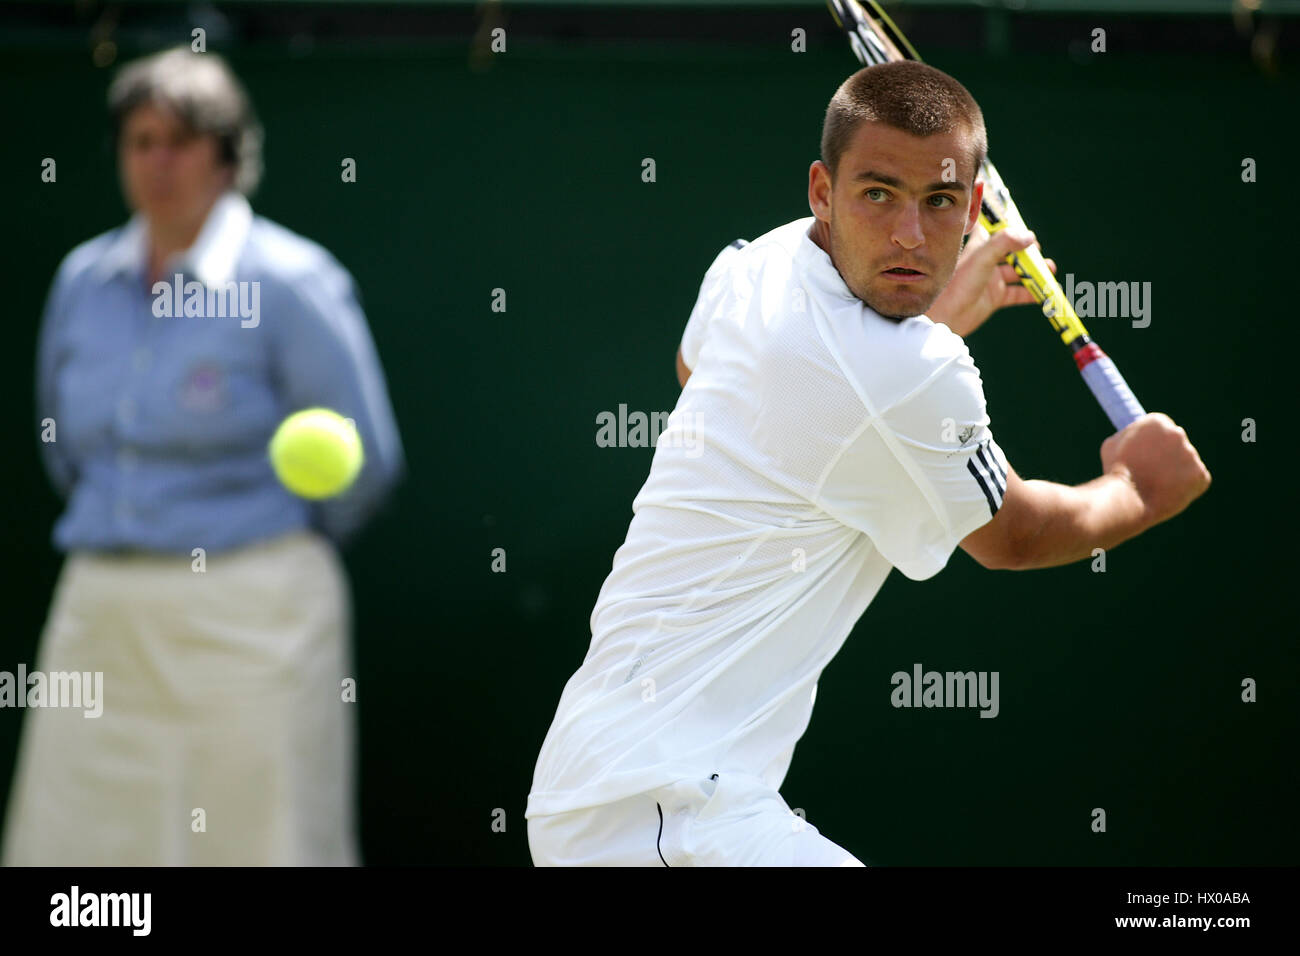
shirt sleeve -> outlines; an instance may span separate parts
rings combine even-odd
[[[912,580],[924,580],[941,571],[962,539],[992,519],[1000,507],[1006,487],[1009,463],[993,437],[978,370],[963,345],[960,353],[936,372],[923,386],[874,419],[870,417],[832,465],[821,488],[819,505],[836,519],[868,535],[885,558]]]
[[[406,472],[404,452],[379,358],[350,274],[332,259],[319,271],[287,284],[287,303],[277,322],[276,361],[281,395],[288,413],[310,407],[327,407],[354,421],[362,442],[364,463],[355,483],[344,495],[315,504],[314,523],[338,542],[346,541],[360,529]]]
[[[682,358],[687,368],[693,370],[698,362],[699,354],[704,342],[709,322],[716,313],[728,287],[728,274],[734,256],[749,243],[745,240],[737,239],[722,250],[716,257],[703,278],[697,300],[688,319],[681,343]]]
[[[45,304],[38,336],[36,379],[36,421],[42,461],[51,482],[59,494],[66,498],[70,495],[76,479],[76,466],[67,451],[67,444],[58,442],[59,411],[57,404],[60,344],[68,289],[68,259],[65,259],[57,271]],[[46,441],[47,428],[44,423],[48,418],[54,423],[54,441]]]

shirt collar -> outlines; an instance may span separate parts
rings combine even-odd
[[[237,263],[248,236],[252,221],[252,209],[243,195],[232,190],[223,194],[214,204],[193,245],[169,258],[164,271],[184,267],[206,286],[223,285],[233,279]],[[109,277],[123,271],[143,272],[146,264],[147,246],[147,221],[138,211],[130,219],[101,260],[102,275]]]
[[[827,252],[812,239],[810,229],[817,219],[811,216],[798,221],[800,239],[795,254],[795,261],[827,292],[839,298],[861,302],[849,288]]]

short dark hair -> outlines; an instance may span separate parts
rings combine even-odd
[[[864,121],[876,121],[919,137],[965,128],[972,138],[975,175],[987,153],[987,137],[982,111],[966,88],[951,76],[933,67],[914,61],[899,61],[864,68],[851,75],[835,92],[826,110],[821,141],[821,159],[831,171],[832,180],[855,132]]]
[[[222,163],[233,168],[235,189],[250,196],[261,179],[263,130],[257,119],[246,91],[224,60],[214,53],[193,53],[188,47],[179,46],[124,65],[108,91],[108,105],[111,118],[113,147],[116,151],[127,116],[136,108],[146,103],[160,103],[176,113],[185,124],[199,134],[214,134],[218,141]]]

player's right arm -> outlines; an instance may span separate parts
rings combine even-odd
[[[1182,512],[1209,487],[1211,476],[1183,430],[1163,413],[1149,413],[1107,440],[1101,446],[1103,475],[1085,484],[1070,486],[1039,480],[1023,480],[1009,467],[1006,494],[994,518],[962,540],[960,546],[986,569],[1025,570],[1063,565],[1090,557],[1095,548],[1109,549]]]

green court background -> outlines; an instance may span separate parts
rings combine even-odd
[[[367,863],[528,864],[524,807],[534,761],[565,680],[585,654],[590,611],[650,464],[651,449],[596,447],[599,411],[671,409],[678,393],[672,358],[703,272],[722,245],[808,214],[805,184],[827,98],[855,66],[841,41],[813,31],[806,54],[789,51],[789,28],[823,26],[815,8],[796,11],[767,45],[518,43],[479,70],[467,58],[468,41],[389,48],[320,45],[293,55],[276,42],[226,49],[267,126],[267,173],[254,209],[326,245],[356,276],[386,370],[411,469],[392,505],[346,555],[356,589],[363,840]],[[1294,317],[1296,72],[1266,77],[1243,55],[1071,56],[1064,47],[997,58],[939,48],[921,51],[970,87],[986,113],[993,156],[1048,253],[1079,280],[1152,282],[1152,323],[1144,330],[1116,318],[1088,322],[1149,409],[1165,411],[1186,428],[1214,476],[1213,488],[1181,518],[1111,552],[1104,575],[1084,565],[1028,573],[986,572],[959,551],[941,575],[919,584],[894,573],[821,680],[815,712],[782,791],[820,830],[865,860],[886,864],[1277,864],[1297,861],[1294,400],[1294,345],[1276,331]],[[0,670],[31,662],[60,560],[48,540],[59,505],[39,467],[31,387],[37,318],[56,263],[76,243],[125,219],[105,138],[103,99],[109,76],[78,45],[10,46],[4,50],[6,348],[1,352],[7,473],[6,604]],[[971,339],[996,437],[1020,474],[1077,484],[1094,477],[1107,424],[1040,315],[1027,307],[1003,312]],[[1000,671],[1001,715],[891,708],[889,675],[912,667]],[[21,714],[0,710],[0,794],[8,787]],[[343,156],[358,159],[359,182],[338,181]],[[58,184],[39,182],[44,156],[58,158]],[[1241,182],[1242,157],[1258,160],[1258,183]],[[1245,677],[1259,681],[1258,703],[1240,701]],[[492,549],[507,549],[507,573],[491,573]],[[1091,832],[1092,808],[1106,808],[1107,833]],[[641,182],[642,158],[657,160],[657,183]],[[1258,421],[1258,442],[1240,440],[1245,417]],[[490,310],[493,288],[507,290],[507,312]]]

